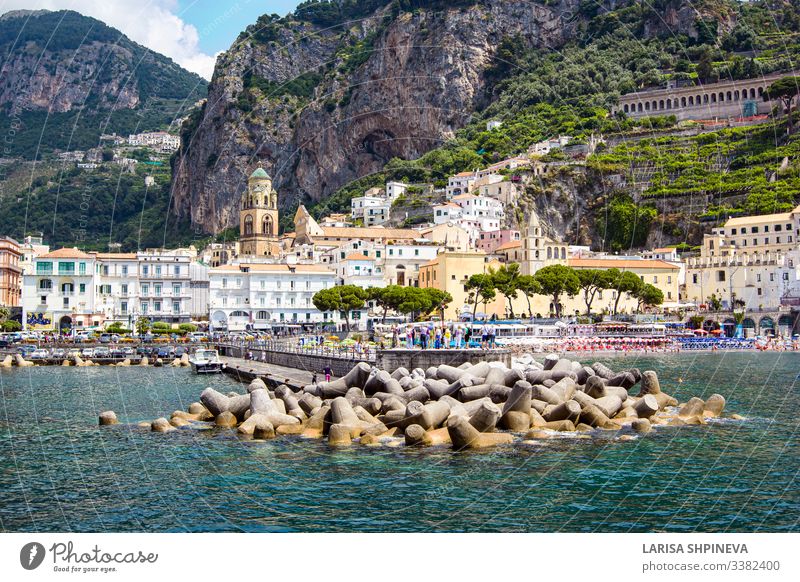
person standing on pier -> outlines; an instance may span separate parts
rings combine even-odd
[[[326,382],[330,382],[332,373],[332,369],[331,369],[330,365],[326,365],[323,369],[323,373],[325,374]]]

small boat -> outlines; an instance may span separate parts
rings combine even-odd
[[[198,374],[207,374],[220,373],[225,369],[226,365],[220,358],[218,352],[212,349],[198,349],[189,357],[189,362],[194,372]]]

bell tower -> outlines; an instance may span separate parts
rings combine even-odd
[[[240,214],[240,256],[267,257],[276,256],[278,252],[278,225],[277,192],[273,189],[271,176],[260,166],[250,175],[246,192],[242,195]]]

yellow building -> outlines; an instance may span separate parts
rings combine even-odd
[[[469,292],[464,288],[470,276],[481,273],[488,273],[490,268],[498,268],[501,264],[497,261],[488,261],[487,255],[482,251],[471,251],[469,252],[445,252],[438,254],[436,258],[420,267],[419,284],[420,288],[435,288],[449,293],[454,298],[445,311],[445,319],[455,320],[464,312],[472,312],[472,305],[469,299]],[[489,317],[494,314],[501,318],[504,312],[504,298],[498,294],[497,298],[485,306],[479,305],[477,311]]]
[[[278,225],[277,192],[273,189],[271,178],[263,168],[259,167],[249,177],[247,190],[242,197],[240,215],[240,256],[245,257],[273,257],[280,255],[280,248],[278,240]]]

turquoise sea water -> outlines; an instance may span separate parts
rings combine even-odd
[[[597,358],[616,368],[635,366],[659,371],[663,389],[682,399],[719,392],[728,399],[727,411],[748,416],[748,421],[724,421],[702,427],[662,428],[636,441],[616,442],[609,438],[547,440],[539,446],[517,445],[492,451],[457,453],[445,448],[427,449],[356,447],[333,450],[324,443],[285,436],[268,442],[242,441],[229,431],[179,431],[159,435],[128,425],[96,427],[97,412],[113,408],[123,423],[150,420],[187,407],[207,384],[224,391],[244,389],[227,377],[201,378],[182,368],[37,368],[0,370],[0,527],[5,531],[506,531],[634,532],[661,531],[800,531],[800,454],[798,384],[800,354],[755,353],[703,354]]]

